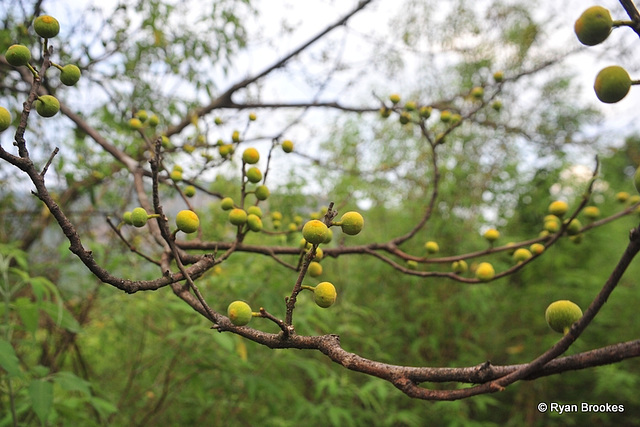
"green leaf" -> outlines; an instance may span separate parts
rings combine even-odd
[[[2,338],[0,338],[0,366],[11,376],[19,376],[21,373],[19,366],[19,361],[15,353],[14,349],[10,343]]]
[[[24,297],[20,297],[15,300],[14,303],[15,308],[26,330],[31,333],[34,337],[38,326],[39,315],[40,315],[38,306],[29,299]]]
[[[32,403],[32,407],[38,418],[43,424],[47,422],[46,421],[50,412],[53,400],[53,384],[45,380],[39,379],[31,381],[28,388]]]
[[[69,331],[70,332],[77,333],[81,332],[81,326],[69,311],[64,308],[61,304],[56,304],[49,301],[43,301],[41,307],[52,319],[56,324],[56,325]]]
[[[86,396],[90,396],[91,394],[90,383],[87,381],[77,376],[73,373],[68,371],[62,371],[55,374],[54,379],[55,383],[59,385],[63,389],[67,391],[76,391],[80,392]]]
[[[118,409],[115,405],[108,401],[97,397],[93,397],[90,401],[91,404],[102,417],[108,416],[110,414],[118,411]]]

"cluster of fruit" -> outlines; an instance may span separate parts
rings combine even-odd
[[[594,6],[585,10],[577,20],[574,25],[574,31],[579,41],[586,46],[595,46],[605,41],[609,36],[613,28],[627,23],[620,21],[614,21],[611,16],[609,10],[601,6]],[[595,92],[599,100],[604,103],[616,103],[623,99],[629,91],[632,84],[636,84],[636,82],[632,81],[627,71],[623,67],[616,65],[612,65],[604,68],[597,74],[594,85]]]
[[[15,67],[26,66],[36,77],[38,73],[30,63],[31,59],[31,52],[27,46],[20,44],[14,44],[9,47],[5,53],[5,58],[9,64]],[[55,37],[60,32],[60,26],[58,21],[54,17],[47,15],[41,15],[36,18],[33,23],[33,27],[36,33],[45,40]],[[57,98],[52,95],[39,95],[35,102],[35,108],[37,113],[43,117],[52,117],[56,115],[60,109],[60,104]],[[80,68],[73,64],[61,65],[51,62],[51,65],[60,71],[59,79],[65,86],[73,86],[79,81],[81,74]],[[6,130],[10,125],[12,120],[9,112],[5,107],[0,107],[0,131]]]

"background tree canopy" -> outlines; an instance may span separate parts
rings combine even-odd
[[[615,265],[640,243],[638,227],[639,198],[632,179],[640,160],[640,140],[633,112],[639,98],[634,88],[619,104],[599,104],[591,86],[599,69],[615,63],[638,75],[638,34],[625,26],[615,29],[604,44],[586,49],[572,31],[584,2],[491,2],[411,0],[325,1],[159,1],[68,4],[64,2],[2,0],[0,53],[17,43],[29,47],[34,73],[0,55],[0,102],[12,115],[11,127],[0,134],[0,294],[0,425],[214,425],[224,419],[225,425],[504,425],[639,424],[640,386],[637,259],[612,280]],[[366,221],[362,232],[352,237],[334,225],[332,242],[320,245],[322,274],[314,278],[306,271],[314,256],[302,241],[301,227],[313,217],[331,224],[347,211],[359,211]],[[615,288],[593,321],[578,323],[565,337],[550,330],[544,312],[552,301],[569,299],[586,311],[609,280]],[[238,207],[258,206],[263,212],[260,233],[230,224],[222,200],[230,196]],[[582,225],[580,234],[568,235],[568,223],[545,233],[549,204],[562,199]],[[621,405],[625,411],[541,412],[538,403],[582,404]],[[247,328],[231,324],[226,308],[234,299],[249,302],[255,314]],[[332,281],[339,297],[329,309],[320,308],[305,288]],[[33,19],[48,13],[60,21],[60,34],[45,41],[34,32]],[[39,116],[29,103],[45,93],[56,96],[62,108],[52,119]],[[199,232],[173,234],[176,214],[185,208],[198,212]],[[123,222],[124,213],[138,207],[160,215],[139,229]],[[249,184],[243,151],[257,148],[262,179]],[[75,86],[62,85],[57,65],[76,64],[83,74]],[[513,261],[514,249],[543,243],[545,251],[520,265]],[[545,365],[529,364],[559,342],[568,345]],[[496,280],[478,280],[474,274],[481,262],[491,262]],[[634,20],[619,3],[605,2],[615,20]],[[501,381],[520,369],[532,369],[513,383]],[[263,201],[254,194],[258,185],[267,185],[270,195]],[[499,229],[500,239],[490,243],[483,235],[488,229]],[[469,271],[454,272],[452,262],[464,260]],[[438,253],[427,253],[426,241],[438,242]],[[284,141],[293,141],[293,151],[283,150]]]

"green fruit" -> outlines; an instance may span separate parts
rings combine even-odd
[[[175,170],[174,168],[170,174],[170,178],[174,181],[181,181],[182,179],[182,171],[180,170]]]
[[[558,217],[561,217],[566,214],[569,208],[568,204],[566,202],[562,201],[554,201],[549,205],[548,210],[549,213]]]
[[[286,153],[291,153],[294,149],[294,145],[292,141],[290,140],[286,140],[282,142],[281,147],[282,145],[282,150]]]
[[[329,228],[327,231],[327,235],[325,239],[325,240],[321,243],[326,244],[330,243],[333,237],[333,231]]]
[[[134,226],[139,228],[144,226],[145,225],[146,225],[148,219],[148,215],[145,209],[141,207],[136,207],[138,208],[133,209],[131,213],[131,222]]]
[[[394,104],[396,104],[400,102],[401,98],[399,94],[392,94],[389,96],[389,100]]]
[[[230,210],[234,208],[234,202],[232,198],[230,197],[226,197],[221,200],[221,208],[224,210]]]
[[[218,117],[215,117],[214,121],[217,126],[218,124],[218,126],[222,124],[223,124],[223,122],[222,118]]]
[[[588,206],[584,208],[583,212],[584,216],[590,220],[594,220],[600,217],[600,211],[598,207],[594,206]]]
[[[0,107],[0,132],[2,132],[9,128],[11,124],[11,115],[9,111],[5,108],[4,107]]]
[[[439,251],[439,246],[437,242],[433,241],[429,241],[424,244],[427,253],[432,254],[438,253]]]
[[[409,123],[411,120],[411,116],[408,112],[404,112],[404,111],[400,114],[399,119],[400,123],[404,125]]]
[[[76,84],[79,80],[81,76],[81,70],[77,66],[72,64],[68,64],[63,67],[62,68],[60,76],[60,80],[64,85],[68,86],[72,86]]]
[[[255,164],[259,161],[260,157],[259,152],[254,148],[248,148],[243,152],[242,157],[242,159],[245,163],[250,164]]]
[[[497,240],[500,236],[500,234],[498,230],[491,228],[493,229],[488,229],[483,235],[484,238],[490,242],[493,242]]]
[[[17,44],[9,47],[4,55],[6,59],[9,64],[16,67],[21,66],[28,64],[31,58],[31,53],[29,49],[23,45]]]
[[[414,270],[418,268],[418,263],[414,260],[407,260],[406,264],[409,269],[413,269]]]
[[[143,128],[143,122],[139,119],[134,117],[134,118],[129,119],[129,121],[128,123],[131,129],[136,130]]]
[[[196,193],[196,188],[192,185],[188,185],[188,186],[184,188],[183,193],[184,191],[185,196],[190,198],[194,196]]]
[[[312,261],[314,261],[318,262],[322,260],[324,256],[323,251],[320,247],[317,247],[316,250],[315,255]]]
[[[494,267],[490,263],[486,262],[481,262],[477,267],[475,273],[476,278],[482,281],[488,281],[494,278],[495,274]]]
[[[226,157],[232,153],[233,153],[233,146],[230,144],[225,144],[218,146],[218,149],[219,153],[222,157]]]
[[[535,243],[530,246],[530,250],[532,253],[537,255],[542,253],[545,249],[544,245],[539,243]]]
[[[468,269],[468,265],[465,260],[460,260],[458,261],[454,261],[452,264],[452,270],[457,274],[465,273]]]
[[[239,226],[245,224],[247,221],[247,213],[243,209],[237,208],[233,208],[230,212],[228,217],[231,224]]]
[[[440,120],[444,123],[446,123],[450,121],[452,116],[452,114],[450,111],[446,110],[440,112]]]
[[[328,232],[328,228],[326,224],[319,220],[311,220],[306,223],[303,227],[302,232],[303,236],[307,242],[314,244],[318,244],[323,243],[327,236]]]
[[[146,122],[149,116],[146,110],[139,110],[135,113],[135,117],[137,117],[142,123]]]
[[[634,185],[637,191],[640,192],[640,167],[638,167],[635,173],[634,178]]]
[[[159,123],[159,118],[156,114],[152,114],[148,119],[148,122],[151,127],[156,127]]]
[[[317,277],[321,275],[323,271],[323,268],[321,264],[317,262],[314,261],[309,264],[308,268],[308,272],[311,277]]]
[[[364,220],[361,214],[357,212],[353,211],[349,211],[342,215],[340,222],[340,225],[343,233],[350,235],[356,235],[360,233],[363,228],[364,224]]]
[[[630,76],[625,69],[619,66],[610,66],[601,70],[596,77],[594,85],[594,89],[599,100],[605,103],[615,103],[623,99],[629,91],[632,83]]]
[[[35,19],[33,24],[35,32],[41,37],[46,38],[53,38],[59,33],[60,27],[59,23],[56,19],[51,16],[47,15],[41,15]]]
[[[481,99],[484,95],[484,88],[482,87],[474,87],[471,91],[471,96],[476,99]]]
[[[190,210],[182,210],[177,214],[176,219],[176,224],[177,228],[183,232],[188,234],[193,233],[197,231],[200,223],[198,217],[196,213]]]
[[[258,200],[265,200],[269,197],[270,193],[269,188],[264,185],[260,185],[262,186],[258,186],[255,190],[255,195]]]
[[[589,46],[593,46],[602,43],[609,35],[612,29],[613,22],[609,10],[600,6],[594,6],[585,10],[582,14],[576,21],[574,25],[574,30],[577,37],[582,44]]]
[[[240,142],[240,140],[241,140],[239,131],[235,130],[232,133],[232,141],[235,143]]]
[[[251,215],[255,215],[259,218],[262,218],[263,214],[263,213],[260,207],[256,206],[250,206],[247,210],[247,214]]]
[[[323,308],[327,308],[334,304],[337,297],[337,293],[335,288],[333,284],[329,282],[320,282],[314,289],[314,300],[317,305]]]
[[[282,213],[278,211],[275,211],[271,213],[271,219],[274,221],[280,221],[284,218],[283,217]]]
[[[37,98],[35,103],[35,107],[38,114],[46,118],[51,117],[57,114],[60,109],[60,104],[58,100],[54,96],[50,95],[44,95]]]
[[[532,253],[528,249],[524,248],[519,248],[514,251],[512,258],[513,257],[514,262],[519,263],[524,262],[532,257]]]
[[[256,167],[252,167],[247,170],[246,175],[248,180],[253,183],[257,183],[261,181],[262,179],[262,172]]]
[[[424,106],[419,109],[419,114],[421,118],[428,119],[431,115],[432,111],[432,107],[428,106]]]
[[[380,118],[381,116],[384,120],[385,119],[391,116],[391,111],[389,108],[385,107],[381,107],[379,110]]]
[[[615,196],[617,201],[623,203],[627,201],[628,200],[630,196],[628,192],[618,192]],[[637,175],[637,170],[636,173]]]
[[[127,211],[123,213],[123,219],[124,223],[129,225],[133,225],[132,220],[132,213],[131,211]]]
[[[257,120],[257,116],[256,114],[252,112],[251,114],[250,112],[248,117],[250,121],[254,121]]]
[[[491,106],[494,110],[498,112],[502,109],[503,105],[501,101],[499,100],[495,100],[491,105]]]
[[[574,236],[579,234],[582,228],[581,222],[576,218],[574,218],[569,224],[566,230],[567,232],[570,236]]]
[[[493,78],[495,82],[499,83],[503,81],[504,77],[504,73],[501,71],[497,71],[493,74]]]
[[[252,317],[252,311],[250,306],[246,302],[242,301],[233,301],[228,307],[227,311],[227,315],[233,324],[237,326],[243,326],[249,323]]]
[[[261,218],[254,214],[248,214],[247,217],[247,224],[250,230],[254,232],[258,232],[262,230],[263,228],[263,224],[261,220]]]
[[[417,109],[417,105],[416,102],[412,101],[407,101],[404,107],[406,111],[414,111]]]
[[[548,306],[545,312],[545,318],[550,328],[557,332],[565,334],[568,332],[572,324],[579,320],[583,314],[579,306],[572,302],[567,300],[560,300],[552,303]]]

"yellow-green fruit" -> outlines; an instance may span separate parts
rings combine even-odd
[[[600,211],[598,207],[594,206],[588,206],[584,208],[583,212],[584,216],[590,220],[594,220],[600,217]]]
[[[384,120],[385,119],[391,116],[391,111],[389,108],[385,107],[381,107],[379,110],[380,118],[381,116]]]
[[[148,122],[150,126],[155,127],[159,124],[159,118],[156,114],[152,114],[148,119]]]
[[[259,161],[260,157],[259,152],[254,148],[248,148],[246,149],[245,149],[242,155],[242,159],[245,163],[250,164],[255,164]]]
[[[481,99],[484,95],[484,88],[480,87],[474,87],[471,91],[471,96],[476,99]]]
[[[582,14],[576,21],[574,25],[574,31],[579,41],[583,44],[589,46],[593,46],[602,43],[609,35],[612,29],[613,20],[608,9],[600,6],[594,6],[585,10]]]
[[[263,214],[263,213],[260,207],[256,206],[251,206],[246,210],[248,215],[255,215],[259,218],[262,218]]]
[[[556,233],[560,228],[560,223],[555,221],[549,220],[544,222],[544,230],[548,231],[550,233]]]
[[[135,113],[135,117],[139,119],[142,123],[143,122],[147,121],[148,117],[148,114],[146,110],[139,110]]]
[[[250,121],[254,121],[257,120],[257,116],[254,112],[250,113],[248,117]]]
[[[417,109],[417,105],[416,102],[412,101],[407,101],[404,107],[406,111],[414,111]]]
[[[174,181],[181,181],[182,179],[182,171],[178,170],[172,170],[172,172],[170,174],[170,178]]]
[[[264,185],[260,185],[262,186],[258,186],[255,190],[255,195],[258,200],[265,200],[269,197],[270,193],[269,188]]]
[[[2,132],[6,130],[11,124],[11,115],[9,111],[5,108],[4,107],[0,107],[0,132]]]
[[[392,94],[389,96],[389,100],[394,104],[396,104],[400,102],[401,98],[399,94]]]
[[[193,233],[197,231],[199,226],[199,219],[196,213],[190,210],[182,210],[177,214],[176,219],[176,225],[178,229],[188,234]]]
[[[311,220],[306,223],[303,227],[302,232],[303,236],[307,242],[314,244],[318,244],[323,243],[327,236],[328,228],[326,224],[319,220]]]
[[[185,152],[189,154],[193,152],[195,150],[195,146],[192,144],[183,144],[182,148]]]
[[[35,106],[37,113],[43,117],[51,117],[57,114],[60,109],[60,104],[58,100],[54,96],[50,95],[44,95],[37,98]]]
[[[183,191],[184,191],[185,196],[192,198],[196,193],[196,188],[192,185],[187,185],[189,186],[185,187]]]
[[[230,197],[226,197],[221,200],[221,208],[224,210],[230,210],[234,208],[234,202],[232,198]]]
[[[356,235],[362,231],[364,224],[364,220],[361,214],[357,212],[353,211],[349,211],[342,215],[340,221],[340,225],[343,233],[350,235]]]
[[[561,217],[568,212],[569,207],[567,203],[563,201],[553,201],[549,206],[548,211],[549,213],[558,217]]]
[[[491,263],[485,262],[481,262],[477,267],[475,273],[476,278],[482,281],[488,281],[494,278],[495,274],[494,268]]]
[[[235,208],[230,211],[228,218],[232,225],[242,225],[246,223],[247,219],[247,213],[243,209]]]
[[[452,117],[452,113],[450,111],[446,110],[440,112],[440,120],[445,123],[449,122],[450,121]]]
[[[312,261],[314,261],[318,262],[322,260],[324,255],[323,252],[323,250],[319,247],[317,247],[315,253],[315,255]]]
[[[640,192],[640,167],[638,167],[635,173],[634,178],[634,184],[637,191]]]
[[[545,249],[544,245],[539,243],[535,243],[530,246],[530,250],[532,253],[537,255],[542,253]]]
[[[330,243],[333,237],[333,231],[330,229],[327,230],[327,235],[325,239],[325,240],[321,243],[326,244]]]
[[[321,264],[317,262],[314,261],[309,264],[308,268],[308,272],[311,277],[317,277],[321,275],[323,271],[323,268]]]
[[[17,44],[9,47],[5,53],[5,57],[8,63],[13,66],[17,67],[26,65],[30,61],[31,57],[31,53],[29,49],[23,45]]]
[[[223,121],[221,117],[215,117],[214,121],[216,125],[220,125],[223,124]]]
[[[35,19],[33,24],[35,32],[41,37],[46,38],[53,38],[59,33],[60,27],[59,23],[56,19],[51,16],[47,15],[41,15]]]
[[[632,81],[629,75],[625,69],[619,66],[610,66],[601,70],[596,77],[594,85],[594,89],[599,100],[605,103],[615,103],[621,100],[626,96],[630,89]]]
[[[626,202],[629,198],[630,196],[628,192],[618,192],[615,196],[617,201],[622,203]]]
[[[566,230],[567,232],[570,236],[574,236],[579,234],[581,229],[582,229],[582,225],[580,221],[578,219],[574,218],[569,224]]]
[[[142,128],[143,126],[143,124],[141,120],[137,118],[131,118],[128,123],[131,129],[136,130],[138,130]]]
[[[256,167],[252,167],[247,170],[246,175],[248,180],[253,183],[257,183],[261,181],[262,179],[262,172]]]
[[[428,106],[424,106],[419,109],[419,114],[421,118],[428,119],[431,115],[432,111],[432,107]]]
[[[131,211],[127,211],[123,213],[123,220],[125,224],[132,225],[132,213]]]
[[[286,153],[291,153],[294,149],[294,145],[292,141],[290,140],[286,140],[282,142],[281,147],[282,145],[282,150]]]
[[[227,315],[233,324],[237,326],[243,326],[249,323],[252,317],[252,311],[250,306],[246,302],[242,301],[233,301],[228,307],[227,311]]]
[[[468,269],[468,265],[466,261],[464,260],[460,260],[458,261],[454,261],[452,264],[452,270],[457,274],[465,273]]]
[[[499,100],[495,100],[491,105],[491,106],[495,111],[499,111],[502,109],[503,105],[501,101]]]
[[[148,215],[145,209],[141,207],[136,207],[138,208],[133,209],[131,213],[131,223],[136,227],[142,227],[146,224],[148,219]]]
[[[406,264],[409,269],[417,269],[418,267],[418,263],[414,260],[407,260]]]
[[[404,112],[404,111],[400,114],[399,119],[400,123],[404,125],[409,123],[411,120],[411,116],[408,112]]]
[[[60,80],[64,85],[68,86],[72,86],[76,84],[79,80],[81,76],[81,70],[77,66],[72,64],[68,64],[63,67],[62,68],[60,76]],[[142,118],[139,119],[142,120]]]
[[[503,81],[504,77],[504,73],[501,71],[497,71],[493,74],[493,78],[495,82],[499,83]]]
[[[239,131],[235,130],[232,133],[232,141],[236,143],[239,142],[240,142],[240,135]]]
[[[552,303],[548,306],[545,312],[545,319],[550,328],[557,332],[565,334],[568,332],[572,324],[579,320],[583,315],[582,311],[578,305],[568,300],[560,300]]]
[[[439,251],[439,246],[437,242],[433,241],[429,241],[424,244],[427,253],[432,254],[438,253]]]
[[[323,308],[327,308],[334,304],[337,297],[337,293],[335,288],[333,284],[329,282],[320,282],[314,289],[314,300],[317,305]]]
[[[490,242],[493,242],[497,240],[500,236],[500,234],[498,230],[491,228],[493,229],[488,229],[483,235],[484,238]]]
[[[517,263],[523,262],[531,258],[532,254],[528,249],[524,248],[519,248],[514,251],[513,256],[513,260]]]
[[[274,221],[280,221],[284,218],[283,217],[282,213],[278,211],[275,211],[271,213],[271,219]]]
[[[261,218],[254,214],[248,214],[247,217],[247,224],[250,230],[254,232],[258,232],[262,230],[263,228],[263,224],[261,220]]]
[[[233,152],[233,146],[230,144],[224,144],[217,147],[220,155],[223,157],[225,157],[229,155]]]

